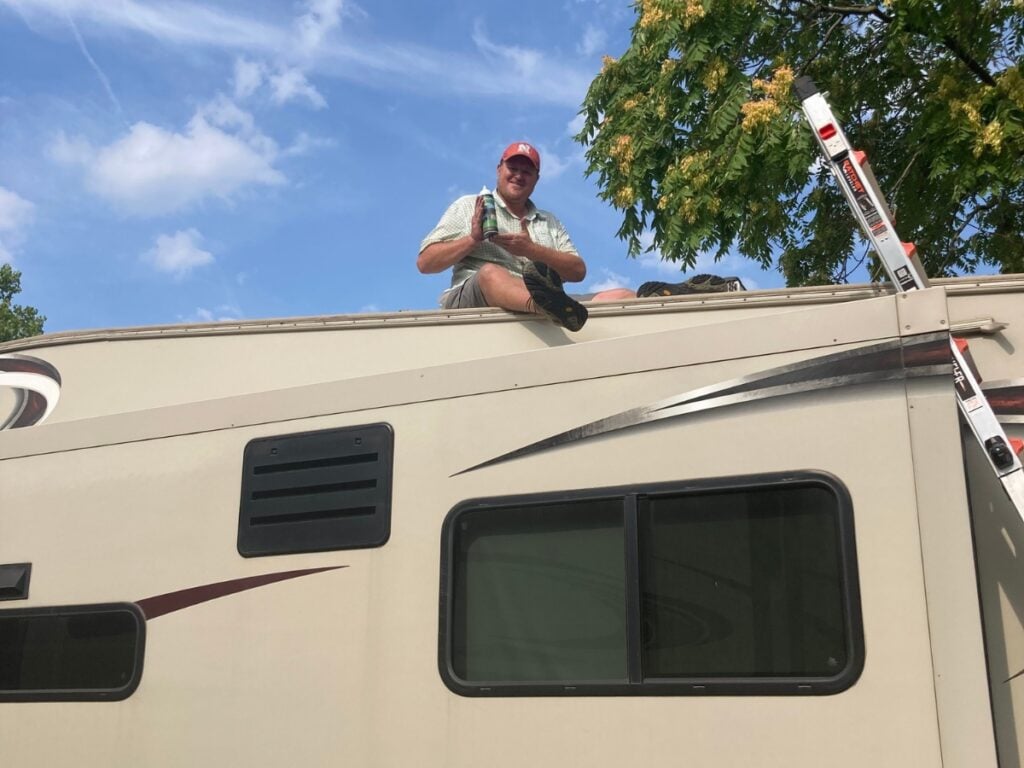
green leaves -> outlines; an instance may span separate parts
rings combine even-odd
[[[21,291],[21,273],[7,264],[0,264],[0,342],[42,334],[45,318],[34,308],[13,304],[13,297]]]
[[[1008,269],[1021,261],[1024,199],[1024,77],[1021,72],[1024,4],[969,0],[937,4],[920,0],[894,0],[882,6],[847,2],[840,11],[798,0],[638,0],[632,45],[619,61],[610,60],[591,86],[581,110],[586,122],[577,139],[587,146],[588,173],[597,176],[604,198],[624,212],[619,234],[637,256],[647,229],[664,257],[691,268],[701,252],[725,253],[731,248],[763,264],[777,264],[791,285],[845,279],[852,263],[864,257],[864,247],[854,235],[855,224],[831,178],[818,163],[817,150],[788,87],[795,74],[810,74],[825,91],[855,145],[867,151],[879,181],[897,215],[902,238],[917,241],[928,271],[937,276],[993,263]]]

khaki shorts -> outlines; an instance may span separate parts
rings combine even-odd
[[[442,293],[440,297],[440,305],[442,309],[477,308],[489,306],[477,280],[478,273],[473,273],[465,282]],[[584,294],[568,294],[574,299],[581,302],[590,300],[594,297],[595,293],[586,293]]]

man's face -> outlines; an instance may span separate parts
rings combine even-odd
[[[537,183],[539,176],[537,169],[529,159],[523,156],[513,156],[499,164],[497,170],[497,190],[503,199],[508,202],[519,204],[525,203],[532,193]]]

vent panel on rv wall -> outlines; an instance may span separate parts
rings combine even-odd
[[[388,424],[369,425],[264,438],[252,441],[245,447],[237,550],[244,556],[268,555],[382,546],[390,534],[393,433]]]

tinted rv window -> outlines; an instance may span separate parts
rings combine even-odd
[[[651,678],[702,677],[829,677],[847,666],[839,545],[834,497],[824,487],[797,487],[640,499],[644,672]]]
[[[137,685],[141,672],[144,641],[144,620],[136,607],[125,604],[120,605],[33,609],[0,612],[0,700],[118,700],[129,696]]]
[[[832,693],[854,684],[864,660],[849,499],[844,489],[829,476],[807,473],[795,478],[692,485],[615,489],[552,500],[534,497],[516,502],[484,501],[457,506],[445,521],[440,670],[450,688],[465,695]]]
[[[625,582],[622,504],[615,500],[568,504],[553,504],[472,511],[460,517],[456,561],[459,572],[454,599],[453,667],[460,678],[478,680],[531,681],[625,680],[626,625],[623,611]]]

